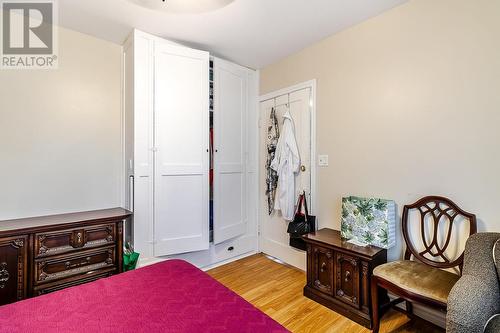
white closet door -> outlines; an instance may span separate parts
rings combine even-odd
[[[151,149],[153,145],[153,84],[154,70],[153,56],[154,42],[147,36],[135,31],[133,58],[133,62],[126,63],[129,69],[125,76],[125,82],[127,87],[126,94],[133,104],[133,115],[125,120],[133,124],[134,129],[128,137],[134,141],[133,151],[134,157],[134,189],[134,221],[133,226],[134,246],[144,259],[153,256],[154,233],[153,228],[153,171],[154,167]],[[125,103],[126,108],[130,107],[130,104]]]
[[[271,109],[275,108],[280,130],[283,125],[283,115],[289,109],[295,125],[295,134],[302,166],[306,167],[295,176],[295,197],[304,190],[308,195],[308,207],[311,213],[312,204],[311,195],[311,171],[315,166],[311,158],[313,137],[312,136],[312,100],[312,91],[310,86],[297,91],[294,87],[285,89],[291,93],[278,94],[260,102],[260,114],[263,126],[260,130],[260,160],[265,162],[267,157],[267,130]],[[305,252],[289,247],[289,236],[287,232],[287,224],[283,219],[279,210],[268,216],[268,204],[265,190],[266,186],[266,172],[265,167],[261,162],[260,185],[260,235],[260,247],[261,251],[303,270],[306,268],[306,257]],[[289,108],[285,107],[288,103]]]
[[[214,144],[215,148],[214,163],[214,243],[216,244],[245,233],[247,224],[245,168],[247,155],[247,133],[246,129],[248,106],[248,70],[240,66],[218,59],[214,59]]]
[[[209,117],[208,92],[209,54],[205,52],[161,43],[156,43],[155,55],[155,162],[154,229],[155,237],[154,256],[160,256],[209,249],[209,189],[208,178]]]

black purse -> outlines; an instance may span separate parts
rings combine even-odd
[[[302,250],[306,250],[306,245],[303,239],[302,240],[302,235],[315,231],[315,216],[309,215],[305,193],[305,190],[299,197],[296,211],[294,216],[294,220],[289,223],[288,226],[287,231],[290,235],[290,246]],[[304,213],[302,213],[302,206],[304,206]]]

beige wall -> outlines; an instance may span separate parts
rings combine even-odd
[[[448,196],[465,209],[478,215],[480,230],[500,231],[499,201],[500,197],[500,44],[500,0],[414,0],[379,16],[324,40],[261,70],[261,94],[314,78],[317,78],[317,154],[329,154],[329,168],[318,168],[319,212],[320,227],[340,228],[340,198],[346,195],[372,196],[395,199],[400,207],[426,195],[434,194]],[[389,253],[391,258],[400,257],[401,239],[398,246]]]
[[[4,219],[64,212],[119,206],[121,202],[121,172],[122,168],[121,145],[121,113],[120,109],[121,91],[121,47],[117,45],[76,32],[59,28],[59,70],[0,70],[0,219]]]

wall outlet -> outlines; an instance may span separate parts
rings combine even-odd
[[[319,155],[318,158],[318,165],[321,167],[327,167],[329,164],[329,156],[327,155]]]

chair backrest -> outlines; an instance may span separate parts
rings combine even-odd
[[[421,199],[413,204],[404,206],[402,220],[402,230],[406,245],[405,259],[408,260],[413,256],[416,260],[433,267],[444,269],[458,266],[461,273],[462,269],[464,253],[462,252],[455,260],[450,260],[445,254],[450,242],[453,227],[457,222],[457,217],[461,217],[469,222],[469,236],[477,232],[477,227],[476,216],[461,209],[453,202],[447,198],[436,196],[429,196]],[[410,236],[409,213],[414,210],[418,211],[420,218],[420,235],[423,246],[422,252],[416,249]],[[444,231],[444,242],[438,242],[438,235],[440,230]],[[426,238],[426,233],[430,236]],[[429,221],[433,222],[432,226]],[[449,223],[445,223],[446,219]]]

